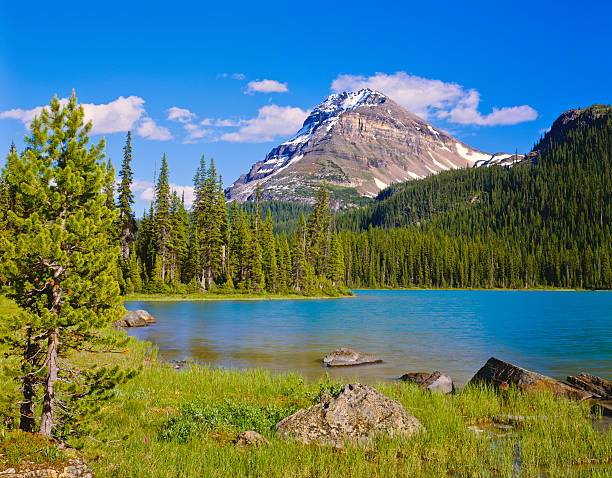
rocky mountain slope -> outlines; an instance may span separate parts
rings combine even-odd
[[[533,149],[529,156],[535,156],[538,152],[542,153],[546,151],[553,145],[564,139],[571,131],[584,129],[592,125],[597,121],[603,118],[612,116],[612,107],[608,105],[595,104],[587,108],[567,110],[556,119],[549,130]]]
[[[507,162],[512,156],[501,153],[493,155],[475,149],[442,131],[402,107],[381,93],[368,89],[331,95],[312,111],[297,134],[291,139],[274,148],[263,160],[254,164],[249,172],[243,175],[225,191],[228,200],[246,201],[253,198],[257,183],[261,185],[264,199],[312,202],[317,189],[323,181],[327,182],[337,206],[349,206],[359,203],[360,197],[375,197],[379,191],[394,183],[421,178],[444,171],[469,167],[490,162]]]

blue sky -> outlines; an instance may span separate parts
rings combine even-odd
[[[164,151],[168,156],[172,184],[189,187],[200,156],[213,157],[227,186],[277,144],[293,135],[309,110],[333,92],[346,88],[373,87],[474,147],[487,152],[526,152],[558,115],[568,108],[612,102],[611,1],[421,2],[230,2],[171,2],[158,7],[151,2],[28,2],[2,2],[3,25],[0,31],[0,142],[7,149],[13,138],[21,149],[27,123],[38,107],[48,104],[54,94],[61,98],[69,96],[73,87],[98,133],[92,139],[107,138],[107,154],[118,169],[127,130],[132,129],[138,215],[146,206],[152,174]]]

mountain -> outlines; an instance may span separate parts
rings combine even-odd
[[[587,108],[567,110],[556,119],[550,129],[536,145],[530,154],[532,156],[545,152],[568,136],[572,132],[583,130],[591,126],[605,117],[609,118],[612,114],[612,107],[608,105],[595,104]]]
[[[331,95],[311,112],[301,128],[293,138],[272,149],[265,159],[254,164],[249,172],[243,175],[224,191],[228,200],[246,201],[253,198],[257,183],[260,183],[264,199],[312,202],[319,185],[326,180],[337,206],[348,206],[361,203],[360,197],[376,197],[381,190],[394,183],[421,178],[444,171],[466,168],[492,160],[492,155],[473,148],[408,111],[383,94],[369,89],[363,89],[357,92],[346,92]]]
[[[564,112],[555,122],[549,133],[534,148],[532,161],[523,161],[513,167],[484,167],[444,172],[424,179],[395,185],[387,189],[366,207],[345,211],[335,217],[344,252],[349,287],[512,287],[567,287],[612,289],[612,108],[596,105],[589,108]]]

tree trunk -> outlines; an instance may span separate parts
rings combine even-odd
[[[58,375],[58,357],[57,353],[58,343],[58,329],[50,330],[47,350],[46,363],[48,371],[45,380],[42,416],[41,415],[40,435],[51,436],[52,430],[54,426],[55,396],[54,386]]]
[[[22,389],[23,400],[20,406],[20,428],[22,431],[32,433],[35,425],[34,414],[35,385],[34,381],[34,377],[32,373],[28,373],[23,376]],[[34,358],[37,352],[37,346],[31,342],[31,337],[32,331],[29,325],[26,332],[27,338],[24,353],[24,361],[23,368],[24,374],[28,364],[33,365],[31,362]]]
[[[206,290],[207,289],[206,284],[206,269],[203,268],[202,270],[201,277],[201,288],[202,290]]]

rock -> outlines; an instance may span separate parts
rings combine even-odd
[[[491,385],[498,389],[506,390],[511,386],[515,386],[521,390],[527,392],[538,392],[547,391],[560,396],[577,400],[583,400],[592,397],[590,393],[572,387],[560,381],[522,368],[492,357],[486,363],[473,377],[468,384],[476,384],[483,383]]]
[[[597,414],[599,414],[605,417],[612,417],[612,404],[608,403],[596,402],[592,404],[591,409],[592,413]]]
[[[365,444],[376,436],[385,434],[390,437],[397,436],[407,436],[424,429],[419,420],[410,414],[400,403],[381,394],[372,387],[355,382],[344,386],[336,398],[326,397],[324,401],[307,409],[303,409],[277,423],[276,432],[279,437],[285,439],[294,439],[305,444],[313,442],[343,446],[345,438],[357,444]]]
[[[444,373],[435,370],[433,373],[417,372],[404,374],[401,378],[401,380],[419,385],[421,389],[427,389],[433,392],[437,392],[446,394],[453,393],[455,389],[453,382],[450,376]]]
[[[596,398],[604,400],[612,400],[612,382],[606,380],[596,376],[582,372],[576,376],[568,376],[567,381],[574,387],[592,394]]]
[[[241,433],[238,437],[236,441],[236,446],[247,447],[252,446],[269,445],[270,443],[264,436],[254,431],[249,430]]]
[[[323,358],[323,362],[327,367],[353,366],[378,363],[382,363],[382,360],[378,359],[371,355],[347,348],[340,348],[329,354]]]
[[[147,326],[153,323],[156,323],[156,321],[147,311],[143,310],[138,310],[134,311],[129,311],[119,320],[112,325],[118,327],[123,327],[127,328],[134,327],[140,327]]]

